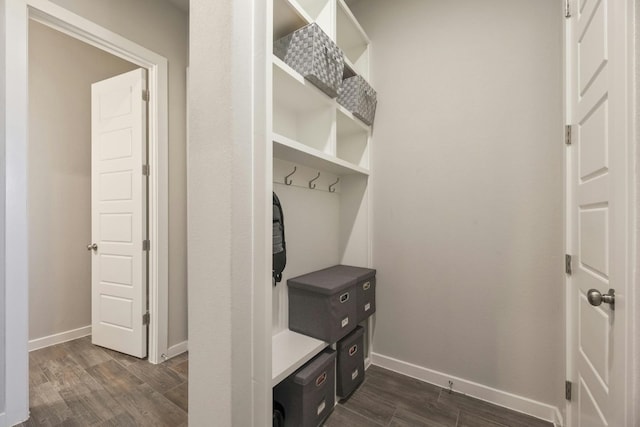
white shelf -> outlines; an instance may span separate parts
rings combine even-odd
[[[337,108],[339,114],[349,119],[353,123],[348,127],[353,128],[358,128],[362,131],[369,132],[371,127],[353,115],[353,113],[348,110],[340,104],[336,102]],[[340,132],[340,130],[337,131]]]
[[[272,387],[276,385],[311,359],[329,345],[323,341],[294,332],[289,330],[285,330],[272,337]]]
[[[272,57],[273,67],[273,86],[275,90],[274,98],[288,107],[300,111],[318,109],[326,106],[330,106],[334,107],[360,127],[365,130],[369,130],[370,126],[366,124],[357,118],[349,111],[337,102],[337,100],[329,97],[323,92],[275,55]]]
[[[272,138],[273,142],[273,153],[274,157],[287,161],[300,164],[311,168],[325,171],[339,176],[350,175],[361,175],[368,176],[369,172],[366,168],[356,165],[342,159],[337,158],[305,145],[284,136],[274,133]]]
[[[343,109],[339,109],[336,118],[336,157],[341,160],[364,168],[368,170],[369,166],[369,131],[366,125],[353,117],[351,113]]]
[[[292,109],[301,110],[311,110],[335,105],[335,100],[331,98],[293,69],[278,57],[274,55],[272,56],[273,68],[273,77],[274,99]]]
[[[279,59],[273,56],[273,132],[280,134],[322,152],[329,153],[334,153],[335,106],[336,102],[325,94]]]

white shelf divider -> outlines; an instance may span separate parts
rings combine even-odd
[[[326,342],[310,337],[289,330],[285,330],[272,337],[272,387],[276,385],[310,360],[328,346]]]
[[[363,43],[370,44],[370,40],[362,27],[355,17],[346,3],[345,0],[337,0],[338,8],[343,11],[353,27],[353,29],[359,33],[359,36]]]
[[[274,157],[287,161],[300,164],[312,168],[322,170],[332,173],[339,176],[350,175],[369,175],[369,170],[341,159],[327,154],[281,135],[274,133],[272,136],[273,144],[273,153]]]

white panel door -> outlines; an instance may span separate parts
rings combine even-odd
[[[626,0],[577,0],[573,5],[568,41],[571,54],[569,64],[569,112],[571,117],[573,138],[567,156],[571,173],[567,190],[569,197],[568,225],[570,232],[570,251],[573,256],[573,271],[568,280],[568,302],[569,378],[573,383],[572,398],[568,406],[569,426],[576,427],[627,426],[632,422],[626,419],[626,389],[625,347],[628,310],[625,299],[630,284],[628,250],[628,194],[629,172],[627,164],[627,110],[625,74],[626,60]],[[588,299],[589,290],[594,289],[605,295],[611,288],[615,289],[615,305],[604,303],[593,305]]]
[[[141,95],[146,87],[145,70],[139,69],[96,83],[92,85],[92,238],[94,244],[92,258],[92,343],[141,358],[147,356],[147,327],[142,320],[147,306],[147,253],[143,249],[143,240],[147,237],[146,213],[147,181],[141,170],[146,161],[146,103]]]

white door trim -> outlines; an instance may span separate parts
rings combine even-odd
[[[149,162],[151,166],[149,181],[149,236],[151,243],[149,258],[149,308],[151,319],[149,331],[149,362],[160,363],[168,348],[168,102],[168,64],[167,59],[47,0],[0,0],[0,18],[5,20],[0,26],[4,55],[0,63],[4,68],[4,86],[0,92],[1,111],[6,125],[0,140],[0,153],[4,153],[6,184],[4,188],[5,218],[4,274],[5,296],[5,350],[6,354],[5,391],[6,424],[11,425],[28,418],[28,262],[27,241],[28,235],[27,212],[28,72],[28,21],[32,19],[135,64],[148,69],[149,105]]]

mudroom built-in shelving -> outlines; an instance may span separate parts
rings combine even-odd
[[[273,180],[272,190],[276,192],[283,206],[287,247],[287,264],[282,281],[272,288],[272,341],[272,386],[276,385],[331,344],[288,330],[288,308],[287,279],[338,264],[371,267],[370,193],[371,181],[370,159],[372,140],[371,128],[271,53],[267,66],[270,68],[271,82],[267,104],[272,107],[267,124],[273,158],[270,164]],[[271,42],[315,21],[344,51],[346,75],[358,74],[369,80],[369,39],[343,0],[272,0],[273,20],[269,36]],[[370,344],[371,324],[370,320],[364,323],[369,335],[364,341]]]

